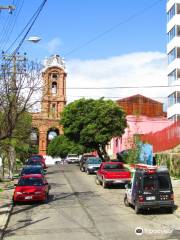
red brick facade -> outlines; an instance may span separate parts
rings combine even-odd
[[[48,137],[48,133],[51,129],[59,133],[57,134],[63,134],[63,130],[62,126],[60,126],[59,122],[60,118],[60,114],[63,110],[66,103],[66,73],[64,69],[64,64],[61,58],[57,55],[56,55],[49,58],[46,62],[45,69],[43,69],[42,74],[43,85],[41,105],[41,112],[37,113],[33,113],[32,117],[33,119],[33,128],[37,129],[39,133],[39,153],[44,154],[45,156],[47,147]]]

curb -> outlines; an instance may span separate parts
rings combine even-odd
[[[10,207],[5,208],[0,211],[0,213],[3,212],[5,213],[1,215],[1,219],[3,216],[4,220],[3,218],[4,225],[1,225],[0,228],[0,240],[3,240],[4,234],[8,224],[13,208],[12,202],[11,204],[10,202]]]

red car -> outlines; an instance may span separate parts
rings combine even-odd
[[[17,202],[39,201],[46,202],[48,198],[50,187],[50,186],[44,176],[40,174],[28,174],[30,175],[25,175],[21,177],[16,185],[13,196],[13,200],[14,204]]]
[[[105,188],[113,184],[117,184],[124,183],[122,184],[129,183],[131,179],[131,172],[127,169],[124,166],[122,162],[103,162],[97,172],[96,179],[96,183],[98,184],[102,184],[103,188]]]
[[[28,160],[28,162],[31,161],[31,162],[34,161],[32,162],[39,161],[41,162],[44,169],[48,168],[47,167],[45,162],[45,158],[40,154],[35,154],[31,156]]]

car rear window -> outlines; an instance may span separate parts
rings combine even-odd
[[[41,168],[33,168],[35,169],[31,168],[33,169],[26,169],[22,170],[22,174],[41,174]]]
[[[165,190],[170,189],[170,179],[168,175],[158,175],[158,181],[159,189],[161,190]]]
[[[156,179],[154,175],[146,175],[145,177],[144,175],[143,183],[143,187],[144,191],[148,191],[155,190],[156,186]]]
[[[88,158],[87,161],[88,164],[101,164],[101,159],[99,158]]]
[[[105,164],[103,168],[106,170],[110,170],[108,171],[112,170],[117,169],[119,170],[120,169],[124,169],[123,165],[118,163],[116,164]]]
[[[18,186],[42,186],[43,184],[43,180],[40,178],[21,178],[18,183]]]

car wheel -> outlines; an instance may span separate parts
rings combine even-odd
[[[167,210],[167,211],[169,214],[173,214],[174,210],[174,208],[173,207],[169,207]]]
[[[45,205],[48,201],[48,194],[46,192],[45,200],[44,198],[43,202]]]
[[[100,182],[98,178],[96,176],[95,181],[97,185],[100,185]]]
[[[84,172],[84,168],[82,167],[80,168],[81,172]]]
[[[86,172],[89,176],[90,173],[89,170],[87,168]]]
[[[140,209],[135,203],[135,213],[138,214],[140,213]]]
[[[130,205],[127,198],[127,195],[125,195],[124,199],[124,203],[126,207],[129,207]]]
[[[107,184],[103,179],[102,185],[104,189],[107,188]]]
[[[14,207],[17,203],[14,199],[13,199],[12,202]]]

